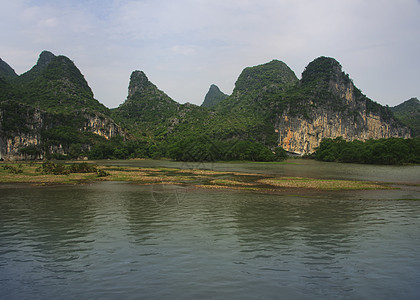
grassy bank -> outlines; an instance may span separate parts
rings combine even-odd
[[[100,166],[84,163],[61,164],[45,163],[36,163],[22,164],[14,163],[0,163],[0,183],[28,183],[38,185],[67,184],[74,184],[89,183],[99,181],[120,181],[141,184],[169,184],[194,186],[199,188],[249,190],[267,192],[277,192],[288,191],[292,189],[311,190],[366,190],[391,189],[387,184],[362,181],[317,179],[296,177],[276,177],[268,175],[236,172],[223,172],[210,170],[167,168],[150,168],[132,167]]]

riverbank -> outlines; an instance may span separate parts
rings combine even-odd
[[[33,162],[29,163],[0,163],[0,183],[25,183],[35,185],[80,184],[102,181],[110,181],[127,182],[146,185],[173,185],[190,186],[208,189],[222,189],[245,190],[264,192],[289,192],[293,190],[310,190],[329,191],[352,190],[381,190],[394,189],[390,183],[369,181],[334,179],[325,179],[295,176],[281,176],[277,175],[245,172],[218,171],[214,170],[183,168],[151,167],[143,167],[88,164],[95,167],[88,171],[83,173],[76,170],[84,163],[57,164],[63,168],[72,168],[76,171],[65,174],[46,174],[42,170],[43,162]]]

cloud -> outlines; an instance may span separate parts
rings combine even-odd
[[[395,104],[413,96],[420,96],[416,73],[420,66],[418,56],[420,45],[418,37],[420,32],[419,1],[405,0],[398,1],[326,0],[275,0],[176,0],[65,0],[61,1],[45,0],[30,1],[26,0],[0,0],[2,9],[1,27],[9,29],[0,32],[0,56],[19,72],[23,72],[32,67],[41,51],[45,49],[70,57],[85,75],[97,98],[108,106],[115,107],[125,100],[130,72],[141,68],[155,84],[176,100],[183,102],[189,101],[200,105],[210,84],[215,83],[226,93],[230,93],[239,74],[244,67],[264,63],[274,58],[283,60],[299,75],[310,61],[321,55],[332,56],[339,60],[344,68],[368,96],[384,104]]]

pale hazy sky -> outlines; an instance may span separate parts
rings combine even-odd
[[[420,0],[195,0],[0,0],[0,57],[20,74],[30,69],[36,62],[41,50],[48,50],[57,55],[64,55],[72,59],[84,75],[97,99],[109,107],[116,107],[126,99],[130,73],[135,70],[143,70],[152,82],[178,102],[201,104],[210,85],[214,83],[225,93],[231,94],[236,80],[243,68],[261,64],[277,59],[284,61],[299,77],[308,63],[320,56],[330,56],[338,60],[357,86],[371,99],[385,105],[393,106],[413,97],[420,97]]]

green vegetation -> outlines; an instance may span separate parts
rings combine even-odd
[[[384,164],[391,165],[411,163],[420,163],[420,138],[409,139],[395,138],[383,139],[375,140],[371,139],[365,142],[355,140],[351,142],[346,141],[341,137],[334,139],[324,139],[316,151],[315,156],[316,159],[322,161],[373,164]]]
[[[45,54],[41,54],[38,64],[28,72],[10,81],[13,87],[19,91],[19,102],[24,103],[51,113],[68,113],[73,111],[88,110],[109,114],[109,110],[97,100],[93,98],[93,94],[84,77],[71,60],[63,56],[48,56],[48,58],[44,58]]]
[[[286,152],[281,148],[277,148],[273,151],[259,143],[247,140],[239,140],[221,141],[211,140],[203,136],[198,136],[180,140],[170,145],[168,153],[170,158],[181,161],[219,161],[223,160],[232,161],[236,160],[259,161],[280,161],[287,158]]]
[[[201,107],[212,107],[216,105],[220,102],[227,98],[229,96],[220,91],[220,90],[216,85],[212,84],[210,87],[209,91],[208,91],[202,104],[201,103]]]
[[[84,162],[85,163],[74,163],[70,165],[66,165],[61,163],[55,163],[51,161],[47,161],[43,163],[35,171],[42,174],[64,175],[68,175],[72,173],[96,173],[100,177],[104,177],[110,175],[105,170],[98,169],[96,165],[89,164]]]
[[[12,68],[5,62],[0,58],[0,79],[3,78],[13,78],[18,76]]]
[[[15,174],[19,174],[23,173],[22,166],[22,164],[20,164],[16,166],[10,165],[3,165],[3,170],[7,170],[10,173]]]

